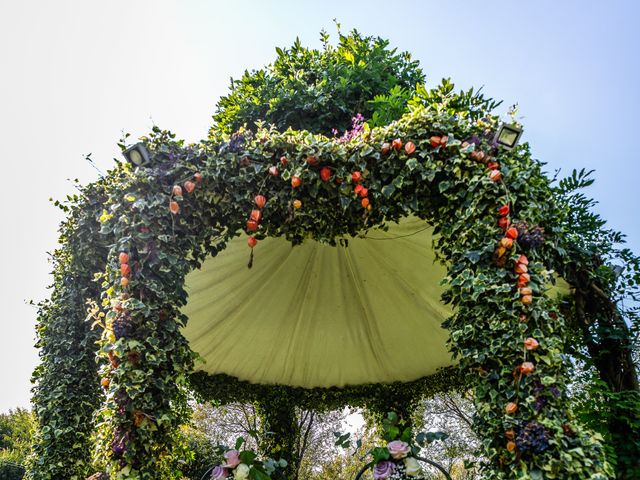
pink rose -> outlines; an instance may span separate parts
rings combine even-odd
[[[387,446],[387,448],[392,457],[397,460],[407,457],[411,450],[409,444],[399,440],[390,442]]]
[[[237,450],[228,450],[224,455],[226,462],[224,466],[226,468],[230,468],[232,469],[238,466],[241,462],[240,457],[239,459],[240,452]]]

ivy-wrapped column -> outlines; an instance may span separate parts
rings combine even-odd
[[[94,413],[100,404],[99,377],[97,373],[96,344],[99,334],[87,319],[88,301],[99,299],[100,286],[93,275],[103,271],[106,252],[105,241],[98,235],[101,207],[106,198],[105,183],[99,182],[81,190],[81,195],[69,197],[69,202],[60,206],[70,216],[61,226],[60,248],[53,253],[53,281],[51,298],[39,305],[37,328],[38,346],[41,363],[33,373],[33,406],[38,425],[36,432],[33,453],[28,466],[27,477],[34,480],[83,479],[92,472],[91,461],[93,446]]]
[[[538,223],[544,207],[543,191],[546,181],[539,171],[540,166],[523,155],[499,151],[486,140],[476,137],[471,157],[489,166],[481,175],[476,174],[447,188],[444,195],[447,201],[438,210],[440,217],[452,220],[441,224],[438,250],[450,261],[445,298],[456,307],[455,314],[443,324],[450,330],[450,346],[461,366],[474,381],[476,414],[473,426],[482,439],[482,453],[488,461],[484,473],[490,478],[520,478],[605,479],[613,473],[606,461],[600,439],[577,423],[572,414],[567,390],[569,365],[563,354],[567,327],[555,304],[545,293],[553,279],[546,267],[544,256],[524,240],[521,225]]]
[[[366,406],[364,410],[366,420],[370,424],[375,425],[379,432],[382,432],[383,421],[387,418],[387,414],[391,412],[395,413],[398,418],[399,424],[405,428],[414,428],[414,415],[418,406],[420,401],[424,398],[424,393],[412,385],[400,385],[386,384],[380,386],[379,390],[373,394],[366,401]]]
[[[100,354],[107,361],[101,371],[106,397],[98,418],[99,458],[106,460],[106,469],[111,479],[168,479],[182,477],[177,467],[183,446],[178,428],[188,420],[189,410],[186,401],[187,375],[192,371],[194,356],[180,330],[187,320],[180,310],[187,300],[183,277],[212,249],[206,247],[216,230],[209,220],[215,209],[199,212],[187,197],[202,181],[202,176],[195,170],[199,162],[196,151],[171,140],[171,136],[154,131],[158,136],[150,140],[150,147],[155,155],[153,166],[132,172],[113,194],[109,209],[111,216],[101,227],[116,239],[109,254],[104,291],[103,331]],[[173,185],[185,183],[185,191]]]
[[[295,404],[291,402],[287,395],[274,392],[269,397],[258,400],[255,404],[262,423],[262,432],[260,449],[265,456],[277,460],[283,459],[287,462],[287,466],[283,471],[287,480],[297,480],[300,461],[298,447],[300,440],[301,430]]]

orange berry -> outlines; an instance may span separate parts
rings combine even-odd
[[[188,193],[192,193],[195,189],[196,186],[194,182],[187,180],[189,181],[185,181],[184,186],[184,187],[187,192]]]
[[[539,343],[536,339],[532,337],[528,337],[524,342],[524,345],[525,349],[530,351],[535,350],[539,347]]]
[[[266,197],[262,195],[257,195],[256,197],[255,195],[254,201],[256,205],[259,209],[261,209],[265,206],[266,202]]]
[[[412,142],[410,141],[406,143],[404,148],[407,155],[410,155],[414,153],[416,149],[416,145]]]
[[[261,210],[257,209],[253,209],[251,212],[250,216],[250,220],[252,220],[256,222],[260,222],[261,218],[262,218],[262,214]]]
[[[513,244],[513,240],[511,238],[505,237],[501,239],[500,244],[503,247],[508,250],[512,248]]]
[[[250,248],[254,248],[257,244],[258,242],[256,238],[252,236],[251,236],[247,238],[247,243]]]
[[[490,179],[495,182],[500,182],[502,179],[502,175],[500,171],[498,170],[492,170],[489,176]]]
[[[519,293],[523,296],[528,295],[532,295],[533,293],[531,288],[529,287],[524,287],[519,289]]]
[[[524,374],[524,375],[528,375],[532,374],[535,370],[535,365],[531,362],[523,362],[520,366],[520,372]]]

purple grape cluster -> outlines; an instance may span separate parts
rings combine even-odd
[[[547,388],[548,387],[543,386],[541,382],[537,381],[533,384],[533,393],[535,397],[534,409],[539,412],[548,404],[549,400],[549,394],[558,399],[562,394],[561,390],[557,386],[553,385]]]
[[[524,453],[528,452],[535,453],[540,453],[549,448],[549,435],[544,426],[535,421],[531,421],[521,428],[520,428],[515,441],[519,451]]]
[[[544,241],[544,229],[536,225],[530,225],[526,222],[521,222],[515,225],[515,226],[518,231],[518,244],[524,248],[527,249],[533,250],[541,246]]]
[[[229,141],[227,145],[228,151],[236,153],[242,152],[244,146],[247,141],[253,139],[253,133],[249,130],[242,130],[236,132],[232,134]]]
[[[130,335],[133,330],[133,323],[132,318],[128,315],[120,315],[114,320],[113,325],[113,329],[116,339],[122,338],[128,335]]]
[[[111,443],[111,449],[113,454],[117,457],[121,457],[126,452],[128,437],[128,433],[124,431],[120,426],[114,431],[114,438]]]

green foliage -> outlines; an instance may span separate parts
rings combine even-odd
[[[369,103],[373,111],[371,118],[368,122],[370,126],[374,127],[387,125],[392,122],[400,118],[407,110],[407,105],[412,96],[411,90],[397,85],[390,90],[388,94],[377,94]]]
[[[39,304],[37,330],[39,354],[42,363],[35,369],[33,376],[34,383],[33,396],[34,413],[38,424],[33,460],[29,465],[27,477],[42,480],[65,478],[70,480],[83,479],[92,472],[90,451],[93,444],[92,435],[94,430],[93,415],[99,404],[99,380],[95,358],[95,342],[100,334],[91,330],[91,323],[86,321],[88,299],[99,298],[101,285],[94,280],[94,275],[104,271],[107,248],[104,238],[96,234],[100,229],[98,220],[110,186],[120,180],[121,170],[117,167],[107,178],[85,187],[78,186],[79,194],[68,197],[65,203],[56,202],[69,217],[60,227],[60,248],[53,252],[53,285],[50,299]]]
[[[346,405],[365,408],[368,412],[377,416],[386,415],[389,406],[405,405],[424,397],[428,397],[444,391],[463,387],[467,381],[458,369],[454,367],[440,369],[436,374],[411,382],[387,384],[369,384],[336,388],[319,388],[307,389],[298,387],[280,386],[276,389],[268,385],[253,384],[224,374],[210,375],[202,371],[196,371],[190,375],[190,384],[194,391],[202,401],[214,401],[219,404],[227,404],[239,402],[255,402],[264,401],[277,407],[279,404],[296,406],[302,409],[324,412],[341,408]]]
[[[466,91],[455,91],[455,86],[450,79],[442,79],[441,84],[428,90],[423,83],[416,84],[415,91],[398,86],[394,87],[389,93],[376,95],[369,103],[373,110],[371,118],[368,122],[371,126],[384,126],[398,119],[408,111],[417,108],[426,108],[436,113],[476,121],[488,115],[503,102],[487,98],[482,94],[481,89],[476,90],[472,88]]]
[[[438,114],[450,116],[473,121],[477,121],[491,114],[502,102],[484,96],[482,92],[482,88],[476,90],[473,87],[466,91],[454,91],[455,85],[448,79],[443,79],[437,87],[430,89],[426,89],[424,85],[417,85],[415,94],[408,102],[409,110],[424,107]]]
[[[200,480],[214,462],[214,460],[223,461],[216,447],[207,438],[204,434],[193,429],[189,428],[182,431],[186,442],[186,449],[188,453],[183,461],[178,466],[184,476],[191,480]]]
[[[640,475],[640,439],[638,425],[640,421],[640,396],[637,377],[638,367],[633,357],[639,352],[640,314],[640,259],[624,246],[624,235],[607,227],[604,219],[594,212],[595,202],[581,191],[593,183],[592,172],[582,169],[560,180],[554,190],[557,200],[554,204],[557,211],[548,217],[559,220],[549,226],[557,237],[557,248],[550,255],[556,256],[554,263],[562,275],[575,289],[575,294],[563,303],[564,312],[581,341],[569,348],[585,365],[587,372],[593,373],[583,380],[584,396],[595,400],[588,405],[579,402],[581,418],[603,434],[607,440],[609,457],[616,467],[619,478],[633,478]]]
[[[0,461],[3,460],[13,462],[17,464],[24,465],[29,454],[33,439],[34,422],[33,415],[27,410],[18,407],[16,410],[11,410],[7,413],[0,414]]]
[[[4,459],[0,459],[0,480],[23,480],[25,471],[23,465],[9,461]]]
[[[372,107],[368,102],[378,95],[383,95],[403,89],[413,90],[416,84],[423,80],[423,74],[416,61],[412,61],[408,53],[397,53],[395,49],[391,49],[387,40],[377,37],[364,36],[355,30],[347,35],[338,34],[338,46],[329,44],[329,36],[323,32],[321,36],[324,47],[320,50],[303,47],[297,39],[290,49],[276,48],[278,56],[274,63],[260,70],[245,73],[240,79],[231,81],[231,92],[220,99],[214,118],[214,132],[232,133],[245,126],[253,130],[256,121],[264,121],[282,131],[289,128],[327,134],[334,128],[341,132],[350,128],[351,118],[361,112],[367,119],[371,117]]]

